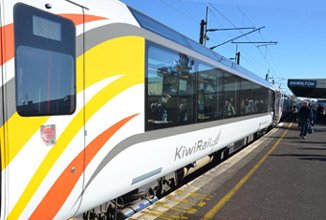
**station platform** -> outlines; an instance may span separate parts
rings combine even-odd
[[[237,219],[326,219],[326,121],[323,117],[315,126],[315,132],[308,135],[306,139],[300,139],[297,123],[291,121],[282,123],[264,136],[219,165],[140,212],[128,219],[133,220],[150,220],[154,219],[171,220],[226,219],[230,220]]]

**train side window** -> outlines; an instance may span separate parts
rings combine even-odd
[[[256,105],[257,113],[263,113],[267,112],[268,98],[268,90],[266,88],[256,84],[254,84],[253,89],[253,98],[254,96],[257,104]]]
[[[267,107],[268,106],[267,110],[268,112],[272,112],[274,110],[274,106],[275,102],[274,104],[275,97],[275,93],[273,92],[274,91],[268,90],[268,103]]]
[[[245,79],[241,79],[240,82],[240,91],[239,95],[240,101],[240,107],[239,112],[240,110],[240,115],[247,115],[252,114],[257,112],[256,107],[256,100],[253,99],[252,92],[252,88],[254,85],[255,84]]]
[[[18,3],[14,8],[15,57],[16,77],[15,75],[16,87],[16,100],[17,112],[22,116],[64,115],[71,114],[75,111],[76,102],[75,57],[76,46],[75,37],[75,26],[71,21],[62,17],[48,13],[24,4]]]
[[[193,66],[194,62],[186,55],[161,47],[148,42],[149,46],[147,48],[147,64],[146,89],[147,93],[146,100],[146,129],[149,130],[187,124],[194,122],[194,101],[195,97],[194,92],[194,75]]]
[[[236,76],[232,74],[225,72],[223,72],[222,82],[221,84],[222,88],[221,92],[223,97],[222,112],[222,117],[225,118],[235,117],[239,115],[238,109],[238,103],[239,83],[239,77]]]
[[[200,64],[198,69],[197,90],[198,88],[197,95],[198,99],[197,100],[197,110],[198,108],[197,115],[198,121],[207,121],[219,119],[221,115],[219,107],[219,82],[221,74],[219,70],[213,67],[202,64]]]

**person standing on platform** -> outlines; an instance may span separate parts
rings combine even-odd
[[[309,123],[312,123],[313,115],[312,109],[308,106],[308,102],[306,100],[303,104],[303,106],[299,109],[298,116],[298,123],[300,123],[300,137],[304,139],[306,139],[306,137],[308,130]]]

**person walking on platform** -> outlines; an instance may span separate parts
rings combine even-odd
[[[300,109],[298,113],[298,123],[300,123],[300,137],[304,139],[306,139],[306,137],[308,129],[309,123],[312,123],[313,115],[312,109],[308,106],[308,102],[306,101],[305,101]]]

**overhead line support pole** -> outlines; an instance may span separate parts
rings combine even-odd
[[[201,20],[200,27],[200,34],[199,43],[203,45],[204,45],[204,38],[206,37],[205,34],[205,30],[206,22],[205,20]]]

